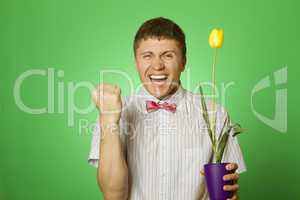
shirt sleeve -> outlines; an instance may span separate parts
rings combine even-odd
[[[227,145],[225,146],[224,153],[222,158],[222,162],[224,162],[237,163],[238,165],[237,173],[242,173],[246,171],[247,170],[246,167],[241,148],[239,144],[238,138],[239,136],[232,137],[235,132],[232,128],[229,134]],[[224,125],[232,125],[232,121],[230,119],[229,115],[225,109],[223,108],[221,108],[220,115],[222,116],[220,121],[221,121],[218,128],[220,132],[222,127]]]
[[[101,132],[98,117],[97,119],[94,128],[92,138],[90,150],[88,158],[88,163],[93,166],[96,167],[98,167],[99,154],[100,146],[100,142]]]
[[[236,137],[229,137],[227,145],[225,148],[223,158],[223,162],[233,162],[238,164],[238,168],[236,172],[240,174],[241,173],[245,172],[247,170],[246,167],[242,152],[240,146],[238,142],[238,138]],[[232,132],[229,134],[231,135],[234,133]]]

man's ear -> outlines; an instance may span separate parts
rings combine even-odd
[[[183,58],[182,64],[181,67],[181,71],[182,73],[185,69],[186,62],[186,58]]]
[[[134,60],[135,66],[137,69],[137,60],[136,55],[134,55]]]

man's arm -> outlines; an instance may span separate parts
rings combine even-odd
[[[98,184],[104,196],[104,200],[127,200],[128,192],[128,170],[120,136],[120,131],[119,122],[121,114],[122,104],[121,105],[120,89],[115,86],[104,84],[100,84],[93,93],[93,99],[100,112],[99,123],[100,123],[101,133],[99,155],[99,162],[97,172],[97,178]]]

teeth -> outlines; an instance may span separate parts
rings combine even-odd
[[[158,80],[167,78],[167,76],[165,75],[151,75],[150,78],[153,79],[158,79]]]

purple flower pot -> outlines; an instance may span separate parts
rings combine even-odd
[[[224,175],[231,173],[230,171],[226,170],[225,166],[230,163],[217,163],[219,164],[213,163],[209,163],[211,164],[206,164],[204,165],[204,169],[207,187],[210,199],[211,200],[227,200],[225,199],[230,198],[234,195],[233,194],[232,192],[224,191],[223,188],[224,185],[232,185],[234,181],[224,181],[223,178]]]

